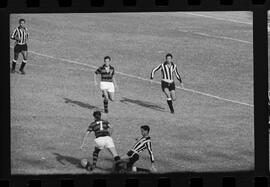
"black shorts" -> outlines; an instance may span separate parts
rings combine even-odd
[[[23,51],[27,51],[28,49],[27,44],[23,44],[23,45],[16,44],[14,48],[14,53],[19,53]]]
[[[139,160],[139,154],[135,153],[134,151],[130,150],[127,154],[129,158],[129,162],[127,164],[127,168],[130,169],[131,169],[135,162]]]
[[[165,89],[165,88],[169,89],[169,91],[175,90],[175,83],[174,82],[170,83],[163,81],[161,81],[161,87],[163,92]]]

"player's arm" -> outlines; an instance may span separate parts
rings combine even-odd
[[[99,67],[95,72],[94,75],[94,84],[97,85],[97,75],[101,73],[101,71]]]
[[[116,88],[118,88],[118,86],[116,82],[116,80],[114,76],[114,74],[115,70],[113,68],[112,77],[113,75],[112,79],[113,83]]]
[[[16,40],[17,42],[17,29],[15,29],[12,34],[11,37],[12,40]]]
[[[180,74],[179,74],[177,66],[175,68],[175,74],[180,83],[181,87],[183,87],[183,84]]]
[[[80,149],[83,149],[85,142],[89,133],[92,131],[90,127],[86,130],[86,131],[83,137],[82,143],[81,144]]]
[[[113,129],[110,123],[108,121],[108,130],[110,134],[110,137],[112,135],[113,131]]]
[[[151,73],[150,79],[153,79],[154,77],[155,72],[159,70],[161,67],[161,63],[160,65],[154,68]]]
[[[151,141],[148,141],[146,144],[146,146],[150,156],[151,165],[150,169],[152,172],[156,172],[157,170],[154,163],[154,157],[151,144]]]

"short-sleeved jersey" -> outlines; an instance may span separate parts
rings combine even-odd
[[[111,127],[110,123],[108,121],[102,120],[97,120],[93,122],[89,125],[89,126],[87,130],[88,131],[90,132],[94,131],[96,138],[104,136],[110,136],[109,128]]]
[[[151,140],[152,139],[148,136],[149,137],[143,137],[135,143],[135,145],[133,146],[131,150],[137,152],[135,153],[139,153],[138,154],[146,149],[148,150],[150,157],[151,162],[154,162],[154,157],[152,149]]]
[[[27,28],[19,26],[18,28],[17,26],[16,30],[15,28],[12,34],[11,39],[15,39],[14,40],[16,39],[16,44],[18,44],[22,45],[26,44],[27,40],[29,36],[29,32],[28,32]]]
[[[113,79],[112,81],[114,73],[115,70],[113,69],[115,68],[110,65],[108,66],[110,67],[106,67],[105,63],[104,65],[99,67],[95,72],[97,74],[101,74],[101,81],[109,82],[113,82]]]

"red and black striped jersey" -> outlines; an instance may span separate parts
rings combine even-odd
[[[143,137],[137,142],[135,144],[131,150],[139,154],[141,152],[145,150],[146,149],[148,150],[150,157],[151,162],[154,162],[154,157],[152,149],[151,140],[152,139],[148,136],[149,137]]]
[[[108,121],[104,120],[97,120],[93,122],[89,125],[89,126],[87,130],[87,131],[91,132],[94,131],[96,138],[104,136],[110,136],[109,128],[111,127],[110,123]]]
[[[110,64],[108,68],[104,63],[104,65],[99,67],[95,72],[97,74],[101,74],[101,81],[109,82],[113,82],[113,79],[112,81],[114,73],[115,72],[114,67],[113,68]]]
[[[16,30],[15,28],[12,34],[11,39],[16,40],[16,44],[18,44],[22,45],[26,44],[27,40],[28,40],[29,34],[27,28],[19,26],[18,28],[17,26]]]
[[[166,60],[165,62],[159,65],[155,68],[152,70],[151,74],[150,79],[153,79],[155,72],[161,69],[162,76],[162,80],[166,81],[167,82],[173,82],[174,78],[173,80],[173,73],[175,73],[177,79],[182,83],[182,81],[179,73],[178,70],[177,66],[172,61],[170,66]]]

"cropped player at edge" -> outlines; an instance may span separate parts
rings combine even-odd
[[[95,71],[94,78],[95,85],[97,85],[96,76],[96,75],[100,74],[101,75],[100,88],[102,92],[103,101],[104,105],[104,112],[107,113],[108,113],[108,106],[109,100],[113,101],[114,99],[115,86],[117,88],[116,82],[114,78],[114,71],[115,73],[114,67],[110,65],[111,59],[109,56],[105,56],[107,57],[104,57],[104,64],[101,66]]]
[[[83,149],[86,139],[89,133],[94,132],[96,137],[94,141],[95,141],[96,145],[93,154],[93,161],[92,165],[88,162],[86,166],[85,166],[87,170],[91,171],[95,169],[99,153],[102,149],[107,148],[110,152],[114,158],[114,162],[120,160],[120,157],[119,157],[117,152],[112,138],[111,137],[112,130],[111,126],[109,122],[101,119],[101,112],[96,110],[93,114],[95,121],[90,124],[83,138],[82,143],[80,147],[81,151]]]
[[[176,64],[175,65],[172,61],[173,56],[169,52],[166,56],[166,61],[163,63],[159,65],[152,70],[150,79],[152,80],[156,71],[161,70],[162,75],[161,86],[162,90],[166,96],[168,105],[170,109],[171,113],[174,113],[173,102],[171,102],[176,100],[175,91],[175,85],[173,75],[174,72],[176,76],[179,81],[182,88],[183,88],[183,85],[182,80],[178,71]]]
[[[19,71],[22,73],[20,74],[25,74],[24,69],[25,66],[27,62],[28,52],[27,42],[29,35],[28,31],[24,24],[25,24],[25,19],[19,19],[19,26],[15,29],[14,30],[11,37],[12,40],[15,40],[14,53],[14,57],[12,61],[12,66],[11,73],[15,73],[16,64],[20,53],[22,54],[23,58]]]
[[[146,149],[148,150],[150,158],[151,164],[151,166],[150,171],[154,172],[158,171],[157,170],[154,164],[154,157],[152,149],[151,139],[149,135],[150,129],[151,128],[147,125],[144,125],[140,127],[142,137],[138,140],[137,138],[136,141],[137,141],[134,145],[127,153],[127,154],[121,157],[121,161],[119,161],[115,164],[117,165],[116,168],[118,167],[119,169],[126,168],[127,171],[136,171],[136,167],[133,164],[139,160],[139,154]],[[124,167],[119,165],[125,164],[126,164],[126,167]]]

